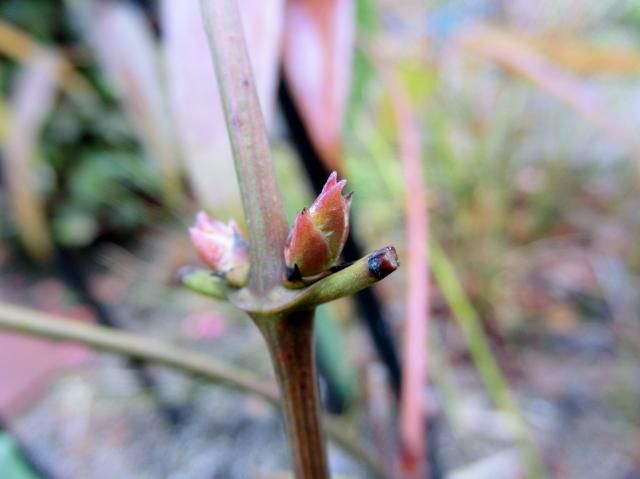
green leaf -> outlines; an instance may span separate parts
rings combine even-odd
[[[0,433],[0,469],[3,479],[40,479],[29,467],[25,462],[16,448],[11,438],[7,435],[3,433]]]

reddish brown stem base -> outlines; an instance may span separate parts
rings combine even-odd
[[[267,342],[281,392],[283,409],[292,458],[293,467],[296,479],[329,479],[324,433],[320,421],[320,407],[315,365],[313,333],[314,311],[304,311],[280,317],[259,317],[255,321]]]

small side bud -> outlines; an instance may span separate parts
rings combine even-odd
[[[245,285],[248,277],[249,267],[249,248],[248,244],[241,235],[235,222],[231,220],[226,224],[209,218],[205,212],[201,211],[197,214],[194,226],[189,229],[192,241],[199,256],[203,262],[215,272],[225,277],[231,286],[240,287]]]
[[[304,209],[297,217],[293,227],[288,237],[284,252],[285,261],[288,271],[297,271],[303,277],[313,276],[321,273],[335,265],[344,247],[349,231],[349,214],[352,194],[343,197],[342,191],[346,184],[346,180],[337,181],[337,173],[333,172],[329,177],[321,192],[309,209]]]

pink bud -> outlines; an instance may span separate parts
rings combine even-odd
[[[337,173],[333,172],[329,177],[321,192],[309,209],[304,209],[297,217],[287,240],[284,253],[285,261],[290,275],[312,276],[323,272],[335,264],[341,253],[349,232],[349,221],[348,216],[350,208],[352,194],[343,197],[342,191],[346,184],[346,180],[337,181]]]
[[[230,284],[234,286],[242,286],[246,282],[249,266],[249,248],[247,243],[242,237],[235,222],[231,220],[226,224],[209,218],[206,212],[202,211],[197,214],[194,226],[189,229],[192,241],[200,258],[208,266],[214,271],[225,275]]]

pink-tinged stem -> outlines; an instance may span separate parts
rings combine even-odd
[[[423,479],[427,473],[425,457],[425,447],[427,439],[425,433],[425,418],[426,414],[424,400],[427,378],[427,356],[430,288],[428,270],[428,213],[421,161],[422,159],[419,129],[408,98],[402,87],[394,84],[393,93],[394,112],[399,136],[400,155],[404,168],[406,187],[406,220],[408,251],[408,278],[406,292],[406,308],[407,320],[404,333],[403,381],[401,394],[400,425],[400,433],[402,444],[402,464],[406,477]]]
[[[286,316],[256,318],[256,322],[268,345],[281,392],[282,403],[295,478],[300,479],[329,479],[324,435],[320,420],[320,407],[315,367],[313,332],[314,311],[302,311]]]
[[[274,170],[272,165],[268,140],[243,33],[242,26],[235,0],[201,0],[202,13],[210,45],[235,163],[236,171],[249,233],[251,249],[251,266],[249,286],[255,294],[262,295],[282,280],[284,271],[283,252],[288,228]]]

